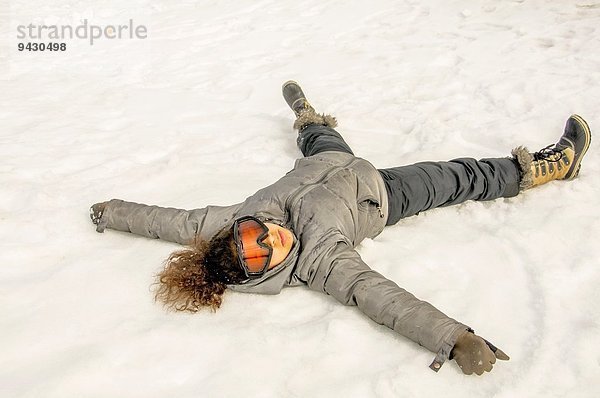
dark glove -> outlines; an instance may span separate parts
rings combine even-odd
[[[90,217],[94,225],[98,225],[108,202],[100,202],[102,203],[97,203],[93,205],[90,209]]]
[[[469,331],[468,331],[459,336],[450,355],[457,363],[463,372],[468,375],[475,373],[480,376],[485,372],[490,372],[496,359],[505,360],[509,360],[509,358],[504,352],[482,338]]]

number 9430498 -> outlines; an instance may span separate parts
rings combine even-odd
[[[51,42],[45,43],[29,42],[27,43],[18,43],[18,51],[66,51],[66,43]]]

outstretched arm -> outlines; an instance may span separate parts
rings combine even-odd
[[[435,353],[436,357],[430,367],[436,372],[449,357],[458,339],[471,329],[467,326],[449,317],[427,302],[421,300],[370,268],[364,263],[357,252],[344,243],[340,242],[327,254],[328,266],[321,265],[310,282],[312,288],[319,288],[346,305],[357,305],[360,310],[376,322],[385,325]]]
[[[92,206],[92,219],[97,226],[97,232],[103,232],[107,228],[132,233],[150,238],[157,238],[182,244],[191,244],[197,235],[204,239],[209,239],[229,222],[234,216],[240,205],[228,206],[224,207],[218,206],[208,206],[204,208],[189,210],[159,207],[114,199],[104,203],[104,208],[98,204]],[[96,221],[93,213],[95,208],[100,211],[96,215]]]

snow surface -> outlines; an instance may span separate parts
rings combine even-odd
[[[512,356],[483,377],[463,375],[454,362],[448,362],[437,375],[427,368],[433,354],[325,295],[302,288],[287,289],[275,297],[229,293],[218,313],[171,314],[153,301],[150,285],[164,258],[179,246],[111,231],[97,235],[87,215],[90,204],[112,198],[183,208],[236,203],[289,171],[298,156],[290,113],[280,95],[280,84],[291,77],[301,82],[316,108],[337,115],[341,131],[357,154],[382,167],[465,156],[480,157],[506,156],[516,144],[538,149],[557,140],[570,113],[580,113],[593,127],[600,126],[600,4],[596,0],[466,1],[272,1],[38,1],[0,1],[0,256],[0,397],[432,397],[600,397],[600,274],[599,265],[600,151],[594,140],[576,182],[555,182],[513,198],[433,210],[405,220],[358,247],[367,264],[472,328]],[[66,53],[18,53],[16,27],[21,24],[74,24],[85,18],[93,24],[125,24],[131,18],[149,29],[146,40],[68,40]]]

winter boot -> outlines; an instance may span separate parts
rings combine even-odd
[[[576,178],[580,169],[581,161],[588,149],[591,141],[591,131],[583,118],[577,115],[572,115],[567,121],[564,132],[557,144],[548,146],[532,154],[524,147],[515,148],[511,153],[519,163],[522,174],[520,185],[522,189],[527,189],[544,184],[553,180],[570,180]]]
[[[301,88],[297,82],[291,80],[284,83],[282,87],[283,96],[286,102],[296,115],[296,120],[294,123],[294,129],[301,130],[312,124],[327,126],[333,128],[337,127],[337,121],[332,115],[317,114],[315,110],[307,100]]]
[[[314,111],[314,109],[307,100],[301,88],[297,82],[291,80],[284,83],[282,87],[282,91],[284,98],[289,106],[294,112],[297,117],[303,112],[311,110]]]

